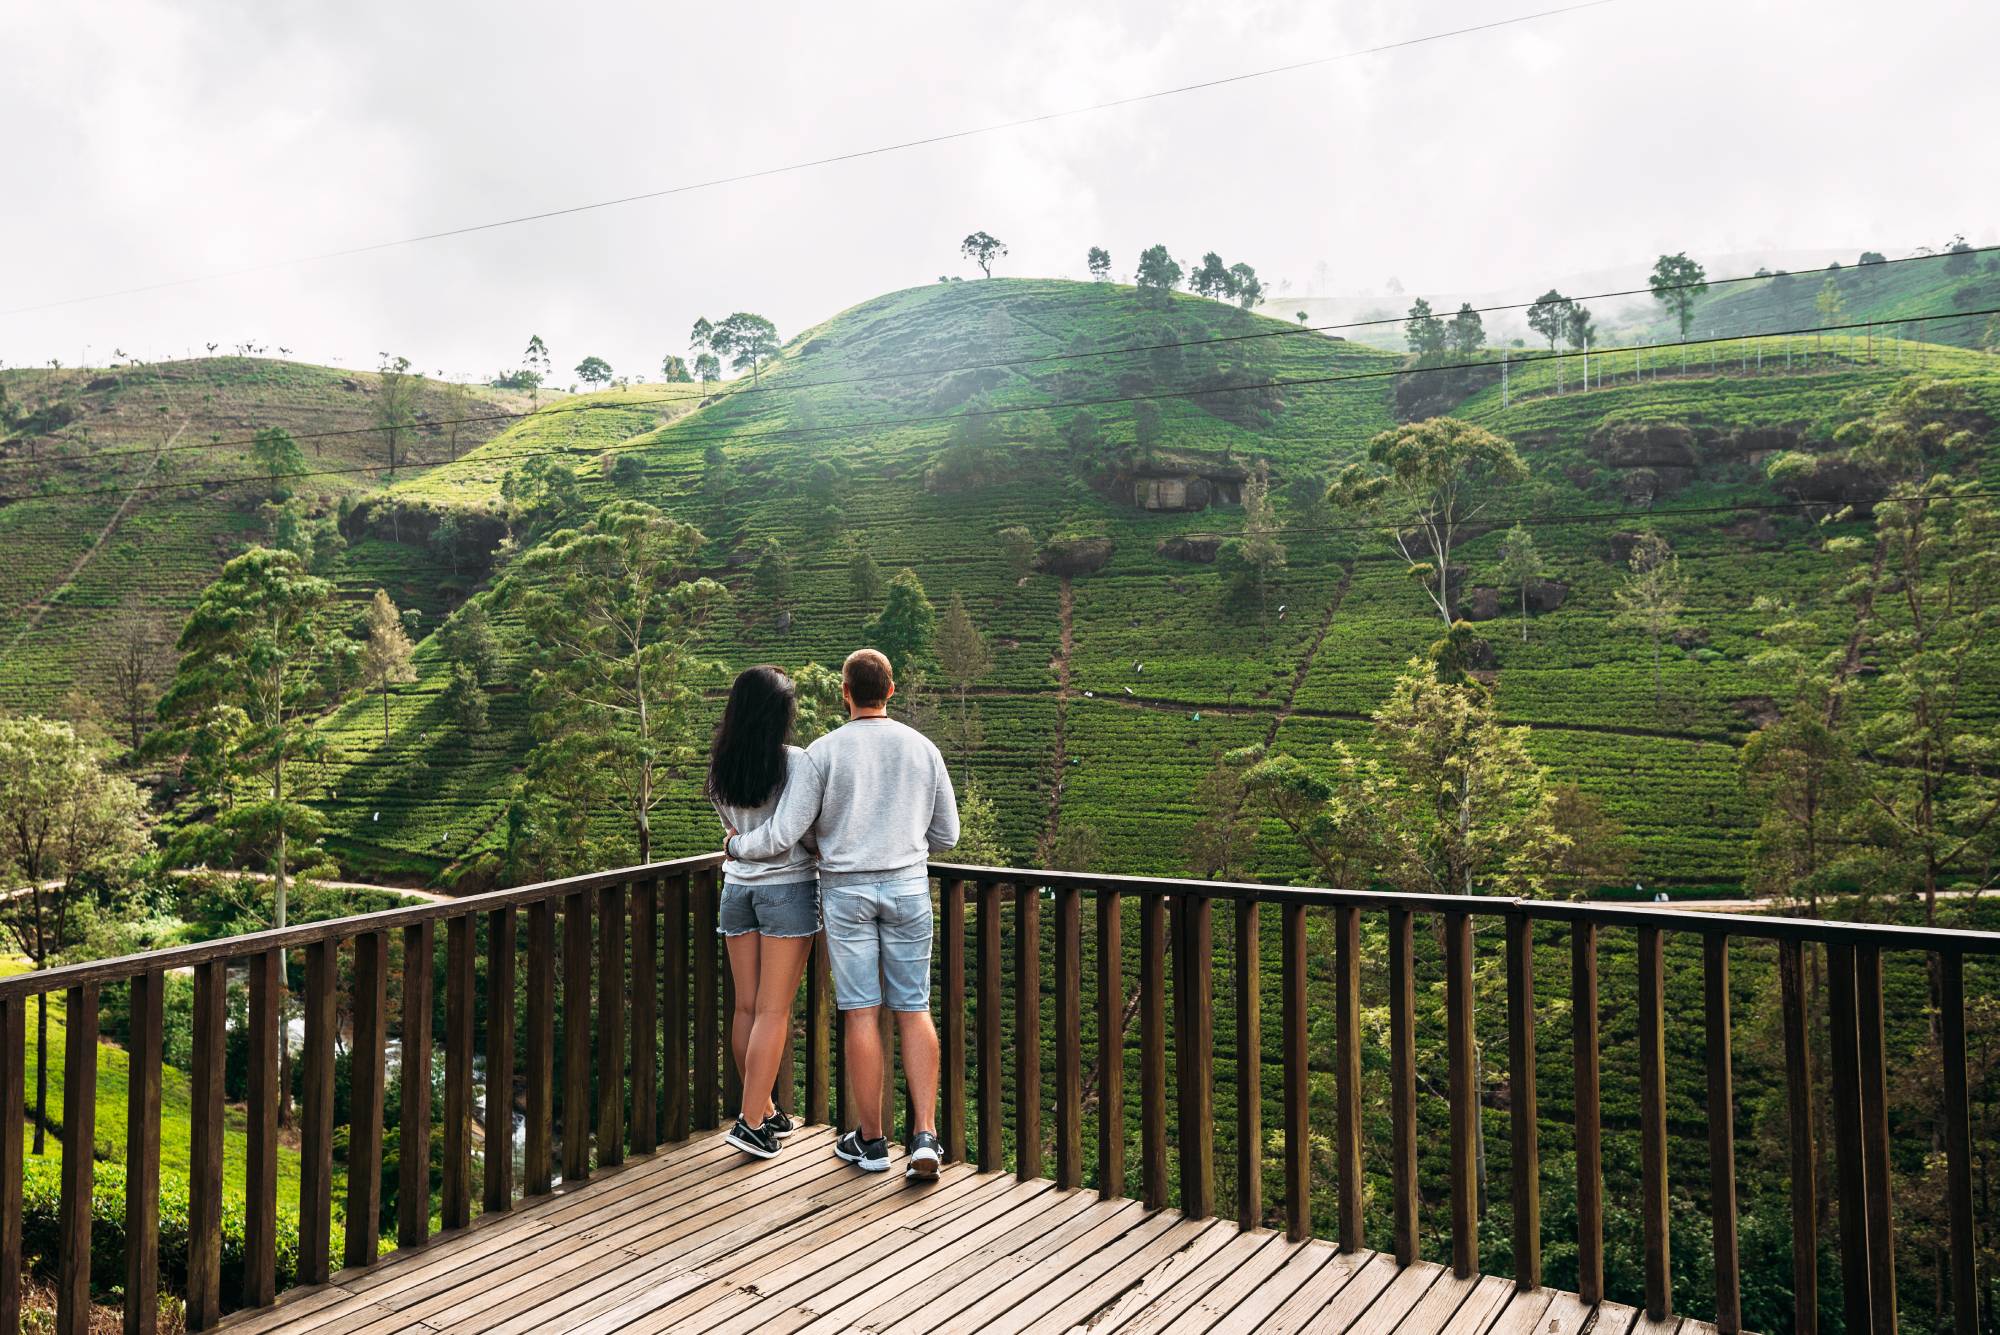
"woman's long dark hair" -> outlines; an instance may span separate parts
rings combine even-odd
[[[796,688],[791,678],[778,666],[757,665],[741,672],[733,683],[714,737],[706,787],[711,797],[741,809],[762,806],[782,784],[786,775],[785,746],[796,718]]]

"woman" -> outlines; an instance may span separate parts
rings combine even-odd
[[[820,923],[815,854],[807,840],[763,862],[726,860],[717,931],[725,940],[735,993],[730,1040],[743,1085],[739,1117],[725,1138],[743,1152],[762,1158],[772,1158],[796,1125],[775,1102],[773,1088],[782,1053],[789,1040],[792,1006]],[[803,752],[787,743],[797,714],[794,682],[779,668],[762,664],[743,671],[733,683],[714,739],[706,789],[726,831],[739,833],[758,828],[771,818],[792,766],[806,763]]]

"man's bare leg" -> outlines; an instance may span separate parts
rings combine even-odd
[[[936,1135],[936,1109],[941,1061],[939,1038],[930,1011],[895,1012],[902,1048],[902,1060],[911,1102],[911,1135],[922,1130]]]
[[[884,1137],[882,1097],[883,1055],[877,1007],[842,1011],[845,1044],[844,1057],[847,1068],[846,1078],[861,1134],[865,1140]],[[932,1088],[934,1093],[936,1062],[933,1058]]]

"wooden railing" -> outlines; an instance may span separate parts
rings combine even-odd
[[[1343,1250],[1367,1246],[1363,1164],[1362,914],[1386,914],[1393,1256],[1408,1265],[1419,1250],[1417,920],[1435,920],[1444,964],[1450,1261],[1462,1275],[1480,1268],[1477,1148],[1481,1134],[1475,999],[1475,920],[1504,925],[1512,1278],[1524,1288],[1542,1284],[1533,932],[1542,923],[1568,930],[1572,1008],[1578,1291],[1591,1304],[1606,1298],[1597,986],[1600,929],[1636,932],[1644,1302],[1655,1318],[1671,1311],[1664,940],[1676,933],[1702,942],[1707,1106],[1733,1109],[1729,969],[1732,939],[1774,943],[1782,979],[1797,1330],[1816,1331],[1817,1153],[1805,978],[1810,951],[1825,950],[1839,1239],[1847,1331],[1891,1331],[1896,1320],[1882,985],[1884,951],[1920,951],[1934,959],[1939,987],[1952,1303],[1957,1331],[1977,1329],[1964,1021],[1965,957],[2000,955],[2000,935],[1495,898],[1428,897],[936,864],[940,921],[935,965],[944,1056],[940,1133],[949,1155],[1016,1174],[1087,1186],[1085,1125],[1098,1128],[1091,1175],[1105,1198],[1127,1195],[1127,1016],[1137,1020],[1138,1197],[1198,1217],[1230,1212],[1244,1228],[1264,1221],[1262,906],[1279,915],[1283,1224],[1294,1239],[1313,1232],[1310,1091],[1308,915],[1328,915],[1333,941],[1334,1239]],[[289,957],[303,955],[298,1283],[326,1282],[332,1265],[337,1036],[345,955],[350,1068],[342,1261],[364,1267],[379,1256],[392,972],[398,985],[399,1146],[429,1146],[440,1114],[444,1158],[437,1216],[446,1231],[550,1190],[717,1124],[738,1093],[725,1035],[730,993],[715,931],[720,859],[712,854],[0,979],[0,1334],[20,1329],[25,1015],[37,993],[66,998],[59,1247],[54,1266],[60,1332],[88,1329],[100,998],[106,987],[130,988],[124,1275],[125,1330],[149,1332],[157,1320],[163,998],[168,971],[193,972],[187,1325],[212,1328],[226,1306],[268,1306],[277,1295],[280,1009]],[[248,1060],[243,1277],[240,1292],[222,1292],[226,990],[231,969],[248,977]],[[806,976],[801,1073],[789,1045],[778,1080],[808,1121],[847,1120],[824,950]],[[1739,1330],[1734,1118],[1707,1118],[1717,1326]],[[1235,1103],[1233,1201],[1217,1200],[1214,912],[1229,905],[1233,1013]],[[433,1217],[429,1153],[403,1153],[397,1164],[397,1246],[423,1246]],[[1095,1053],[1085,1051],[1084,903],[1093,911]],[[433,1035],[439,923],[445,931],[442,1035]],[[443,1109],[431,1107],[431,1075],[442,1045]],[[516,1109],[525,1115],[519,1183],[512,1148]],[[1136,901],[1137,951],[1126,948],[1127,901]],[[1085,1061],[1094,1064],[1093,1116],[1085,1117]],[[1053,987],[1052,1033],[1044,1030],[1043,979]],[[487,1146],[473,1152],[481,1087]],[[1053,1053],[1053,1099],[1044,1100],[1045,1054]]]

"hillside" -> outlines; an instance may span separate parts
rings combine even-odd
[[[1332,472],[1395,419],[1397,357],[1316,334],[1256,338],[1283,325],[1183,295],[1162,310],[1118,285],[993,280],[913,289],[867,302],[796,337],[754,385],[734,381],[697,408],[678,385],[593,413],[550,407],[467,459],[400,483],[379,501],[373,527],[405,522],[406,538],[443,510],[492,517],[505,455],[558,447],[582,464],[585,501],[636,496],[699,524],[710,537],[707,564],[735,593],[734,613],[713,647],[725,664],[838,662],[871,612],[850,589],[848,554],[865,543],[888,573],[908,564],[940,607],[957,591],[995,648],[995,668],[973,693],[986,740],[968,764],[998,804],[1004,838],[1017,858],[1044,856],[1065,829],[1107,870],[1178,871],[1201,777],[1220,751],[1266,739],[1313,758],[1334,738],[1366,746],[1366,717],[1401,664],[1435,638],[1438,627],[1380,535],[1305,517],[1297,479]],[[1534,753],[1629,826],[1645,886],[1734,887],[1749,826],[1734,755],[1771,689],[1752,669],[1759,593],[1815,601],[1830,571],[1811,525],[1783,512],[1727,511],[1776,501],[1760,466],[1771,449],[1818,446],[1914,368],[1882,345],[1835,339],[1717,350],[1712,366],[1654,354],[1601,358],[1602,386],[1556,395],[1551,367],[1519,371],[1508,396],[1484,387],[1453,409],[1520,443],[1536,474],[1508,514],[1532,512],[1562,591],[1523,641],[1493,597],[1496,537],[1465,548],[1470,614],[1503,617],[1490,631],[1500,708],[1532,731]],[[490,729],[467,744],[444,714],[436,646],[422,645],[420,682],[395,696],[385,743],[379,699],[353,703],[330,722],[336,755],[318,790],[332,846],[353,871],[436,878],[501,845],[511,775],[531,741],[523,698],[505,684],[493,696]],[[1177,480],[1227,496],[1256,458],[1270,462],[1290,561],[1264,621],[1231,608],[1215,565],[1165,555],[1164,541],[1229,534],[1242,524],[1236,506],[1148,512],[1133,497],[1168,498]],[[1622,542],[1654,506],[1726,512],[1660,521],[1695,581],[1684,642],[1666,647],[1662,704],[1655,706],[1647,643],[1609,625]],[[1015,579],[994,533],[1017,523],[1035,534],[1108,539],[1108,561]],[[685,778],[655,822],[665,854],[710,847],[713,822]],[[2000,373],[1987,357],[1928,345],[1926,369],[1968,378],[1983,403],[2000,410]],[[756,591],[751,567],[769,542],[796,562],[783,609]],[[1257,874],[1302,875],[1301,854],[1271,825],[1250,862]],[[418,541],[404,542],[407,587],[459,578]],[[1154,439],[1154,466],[1134,472],[1103,464],[1142,430]],[[705,487],[706,451],[721,446],[728,478]],[[662,424],[640,398],[670,399],[683,416]],[[1281,384],[1233,394],[1222,385]]]

